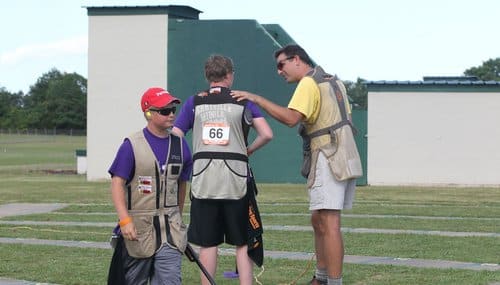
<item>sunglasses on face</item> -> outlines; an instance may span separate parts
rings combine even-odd
[[[154,109],[150,109],[151,111],[159,113],[160,115],[167,116],[171,114],[171,113],[175,114],[176,110],[176,107],[169,107],[171,108]]]
[[[278,70],[282,70],[286,62],[287,61],[294,58],[294,56],[290,56],[286,58],[277,62],[277,68]]]

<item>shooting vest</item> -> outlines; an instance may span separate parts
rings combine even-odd
[[[192,134],[193,138],[193,171],[191,187],[191,195],[199,199],[240,199],[246,194],[247,186],[248,163],[247,150],[247,138],[251,118],[245,120],[246,101],[238,102],[231,97],[229,88],[213,87],[202,96],[194,96],[194,121]]]
[[[361,162],[353,134],[353,126],[348,114],[346,104],[348,101],[346,89],[342,82],[335,76],[325,73],[322,68],[318,66],[313,69],[307,76],[312,77],[318,85],[320,92],[320,109],[318,117],[315,122],[310,124],[305,122],[300,125],[299,132],[304,140],[304,162],[302,174],[308,178],[308,185],[310,188],[314,184],[316,165],[319,153],[322,152],[328,160],[331,171],[337,180],[341,181],[362,176],[362,169]],[[310,164],[306,165],[308,159]]]
[[[135,173],[133,178],[127,186],[127,203],[128,213],[132,218],[137,231],[138,241],[124,240],[130,257],[143,258],[151,257],[159,248],[165,244],[180,251],[184,252],[187,243],[186,226],[182,221],[178,203],[178,180],[183,167],[183,151],[181,138],[170,134],[168,142],[168,150],[164,172],[162,171],[153,151],[144,136],[143,131],[139,131],[129,137],[133,149],[135,161]]]

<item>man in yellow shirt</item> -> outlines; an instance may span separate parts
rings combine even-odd
[[[341,230],[341,210],[351,208],[354,199],[355,185],[355,178],[359,176],[360,163],[359,159],[355,160],[356,169],[352,172],[348,170],[349,175],[338,176],[333,169],[340,166],[331,167],[332,162],[325,149],[336,148],[338,143],[335,139],[336,131],[340,124],[351,126],[350,110],[344,85],[337,79],[332,88],[323,84],[337,78],[325,73],[320,67],[315,67],[306,52],[299,45],[288,45],[276,51],[274,55],[276,60],[278,73],[289,83],[299,82],[287,107],[278,105],[263,97],[249,92],[234,90],[231,95],[239,100],[246,99],[257,104],[278,121],[292,128],[300,123],[311,136],[317,130],[327,130],[328,134],[322,133],[315,138],[310,136],[311,142],[313,158],[311,166],[307,168],[308,185],[311,215],[311,221],[314,231],[315,250],[317,259],[315,276],[310,284],[342,284],[342,266],[344,254],[344,249]],[[350,147],[359,156],[355,145]],[[340,168],[350,168],[341,163]],[[349,129],[350,137],[353,131]]]

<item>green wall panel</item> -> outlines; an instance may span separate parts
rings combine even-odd
[[[288,84],[277,74],[273,52],[283,45],[289,44],[289,37],[279,26],[273,25],[272,33],[268,32],[265,27],[254,20],[179,20],[173,19],[169,21],[168,48],[168,89],[173,94],[183,100],[209,87],[204,78],[204,63],[208,56],[215,53],[228,56],[233,59],[235,67],[235,79],[232,89],[246,90],[263,96],[281,105],[286,106],[297,84]],[[270,143],[250,157],[250,162],[258,182],[275,183],[304,183],[305,179],[300,176],[301,151],[302,139],[298,136],[296,128],[289,128],[272,119],[263,111],[274,133],[274,138]],[[256,135],[251,132],[250,140]]]
[[[363,170],[363,177],[357,178],[357,185],[367,185],[367,135],[366,137],[367,131],[367,110],[362,110],[354,109],[352,112],[353,123],[357,131],[355,138],[362,164]]]

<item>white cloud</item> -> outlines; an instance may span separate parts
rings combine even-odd
[[[76,37],[70,38],[54,42],[21,46],[12,51],[3,52],[0,56],[0,64],[15,64],[30,59],[57,57],[64,55],[73,55],[86,54],[88,45],[87,35],[83,35]]]

